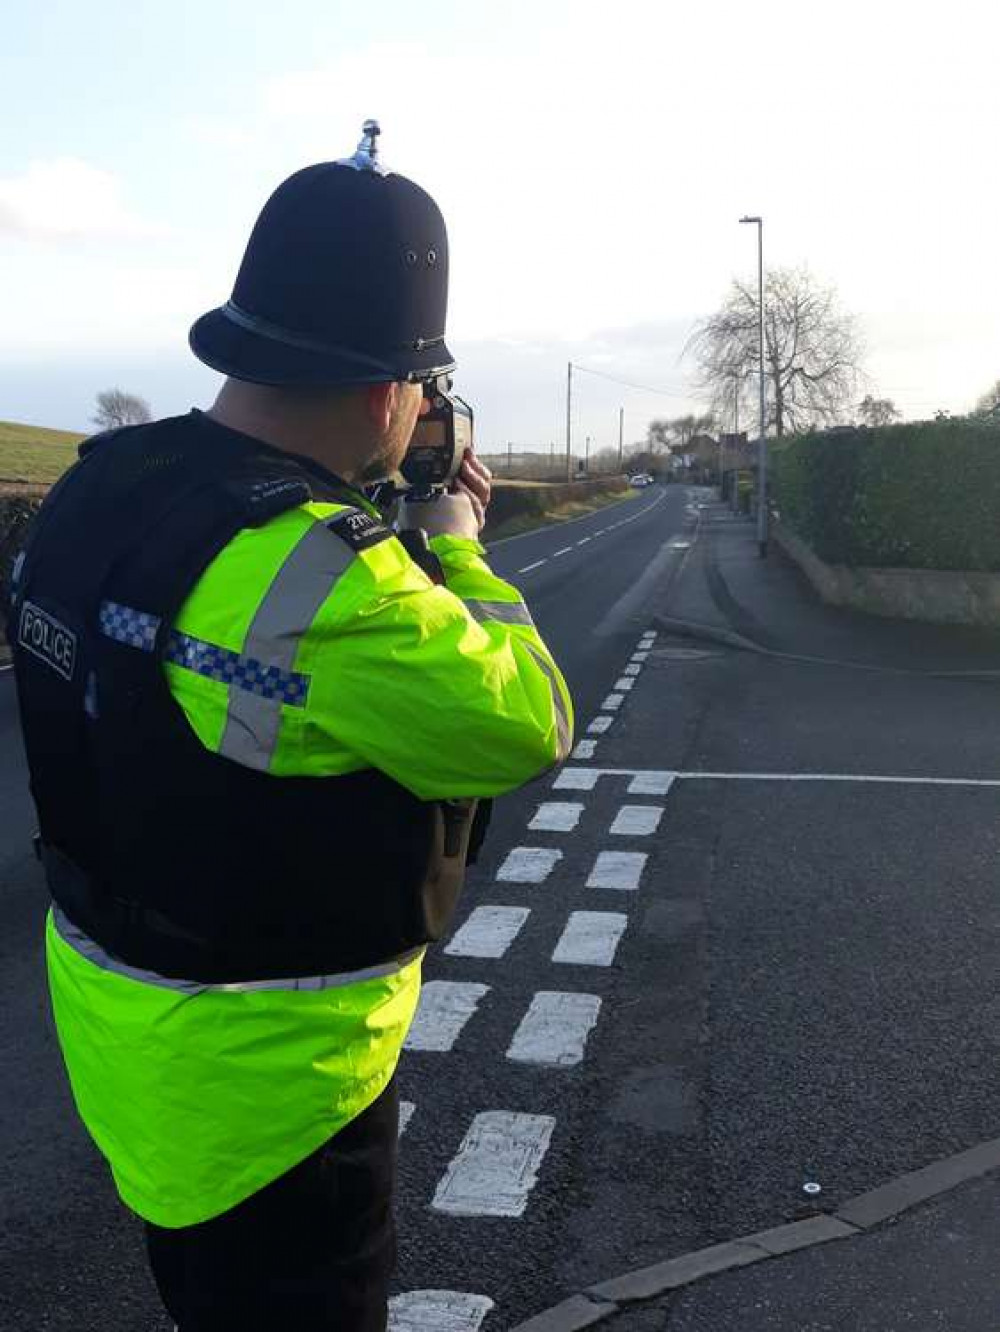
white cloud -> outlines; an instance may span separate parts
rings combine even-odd
[[[54,241],[82,238],[120,239],[143,239],[164,234],[162,229],[145,222],[130,211],[123,200],[120,182],[113,174],[79,159],[59,158],[32,162],[22,174],[0,178],[0,232],[37,240]]]

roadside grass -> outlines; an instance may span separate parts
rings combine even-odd
[[[583,516],[609,506],[637,498],[642,493],[634,489],[626,492],[596,495],[586,501],[573,501],[554,507],[544,513],[517,515],[485,533],[485,541],[487,545],[506,538],[524,534],[557,523]]]
[[[25,483],[44,486],[55,482],[77,458],[77,445],[85,436],[81,434],[9,422],[0,421],[0,483]]]

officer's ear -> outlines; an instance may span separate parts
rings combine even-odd
[[[366,409],[370,421],[379,434],[387,431],[396,413],[399,399],[399,386],[393,382],[384,382],[367,386],[365,391]]]

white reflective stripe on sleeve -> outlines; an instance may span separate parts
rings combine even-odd
[[[335,584],[355,558],[355,551],[318,520],[292,549],[260,603],[246,635],[242,654],[283,671],[292,671],[301,640]],[[244,766],[264,771],[270,768],[278,742],[282,713],[282,700],[245,692],[234,683],[230,686],[227,718],[219,749],[220,754]]]
[[[145,984],[193,995],[214,992],[254,992],[275,990],[316,991],[352,985],[363,981],[387,977],[400,971],[422,954],[423,948],[419,947],[385,963],[352,972],[325,975],[215,983],[168,977],[149,970],[132,966],[109,954],[94,940],[74,926],[57,906],[52,907],[54,926],[61,939],[78,954],[103,970]]]
[[[521,601],[506,602],[502,601],[485,601],[477,599],[467,599],[464,603],[469,612],[477,622],[494,621],[509,624],[516,624],[534,627],[534,622],[526,605]]]
[[[566,759],[572,746],[573,736],[568,712],[557,682],[554,670],[543,654],[530,643],[525,642],[524,645],[547,677],[550,687],[557,726],[557,752],[554,762],[559,763]]]

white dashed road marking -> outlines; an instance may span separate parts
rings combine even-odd
[[[481,958],[498,958],[504,955],[518,934],[530,914],[529,908],[487,905],[476,908],[444,949],[447,955]]]
[[[590,542],[593,538],[589,536],[582,539],[577,542],[577,546],[581,546]]]
[[[601,1005],[600,997],[588,994],[544,991],[537,993],[516,1032],[506,1054],[511,1061],[555,1067],[571,1066],[581,1062],[588,1035],[596,1023]]]
[[[623,694],[617,693],[610,693],[604,700],[601,705],[602,709],[608,711],[615,711],[620,708],[624,700]]]
[[[572,769],[566,768],[560,772],[553,784],[553,789],[566,790],[593,791],[602,773],[602,769],[584,768]]]
[[[632,690],[636,682],[635,677],[623,677],[616,681],[614,688],[617,691],[623,691],[628,692]]]
[[[638,806],[626,805],[621,807],[610,829],[611,834],[642,836],[646,836],[656,832],[663,814],[662,806]]]
[[[478,1332],[485,1317],[494,1307],[494,1302],[485,1296],[461,1292],[430,1290],[404,1293],[389,1300],[388,1332]]]
[[[480,1001],[488,993],[490,986],[468,982],[430,981],[424,984],[415,1018],[406,1039],[404,1049],[444,1053],[451,1049],[465,1025],[475,1012]]]
[[[416,1108],[414,1103],[402,1099],[399,1103],[399,1117],[398,1136],[401,1137],[406,1130]]]
[[[543,883],[563,855],[562,851],[549,848],[516,847],[510,852],[497,872],[497,880],[518,883]]]
[[[566,547],[554,552],[552,558],[557,558],[571,552],[574,547]]]
[[[662,796],[668,794],[677,775],[671,772],[653,771],[637,773],[632,779],[627,789],[629,795]]]
[[[544,565],[547,561],[547,559],[542,559],[522,568],[518,570],[518,573],[526,573]]]
[[[606,851],[598,854],[594,867],[586,883],[586,887],[611,889],[621,891],[634,891],[638,889],[641,876],[647,857],[646,853]]]
[[[558,963],[594,966],[609,966],[613,963],[618,943],[627,926],[628,917],[622,913],[578,911],[571,913],[567,924],[552,956],[552,961]]]
[[[642,667],[638,664],[629,664],[624,669],[624,676],[636,677],[640,674]]]
[[[614,720],[611,716],[603,715],[599,715],[592,720],[587,729],[589,734],[604,734],[609,730]]]
[[[633,653],[630,659],[631,663],[644,663],[647,659],[649,655],[649,650],[644,650]]]
[[[597,742],[593,740],[580,740],[573,751],[572,758],[579,760],[593,758],[597,747]]]
[[[523,1214],[556,1125],[554,1117],[492,1110],[477,1115],[457,1154],[437,1188],[432,1205],[435,1210],[463,1216],[519,1216]]]
[[[576,828],[584,808],[584,804],[577,802],[548,802],[541,805],[528,826],[533,831],[569,832]]]

